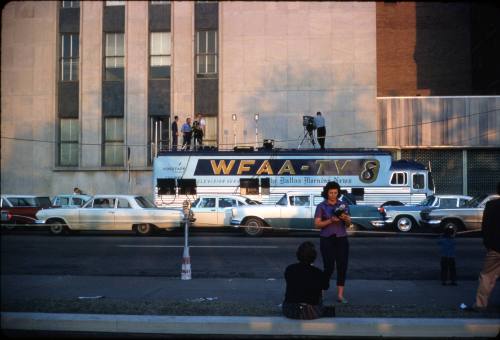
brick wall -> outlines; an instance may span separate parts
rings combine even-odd
[[[451,3],[393,2],[377,2],[376,6],[377,46],[377,78],[378,96],[455,95],[466,95],[471,93],[471,59],[470,36],[470,4],[465,2]]]

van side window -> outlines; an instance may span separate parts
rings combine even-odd
[[[394,172],[392,175],[390,184],[391,183],[393,185],[405,185],[408,183],[407,174],[406,172]]]
[[[425,181],[425,176],[422,174],[414,174],[413,177],[413,188],[416,189],[424,189]]]

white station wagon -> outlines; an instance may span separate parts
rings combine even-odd
[[[168,208],[158,208],[146,198],[142,196],[130,195],[97,195],[91,198],[82,208],[62,208],[46,209],[39,211],[36,215],[37,219],[37,223],[49,225],[50,232],[55,235],[63,234],[69,231],[90,230],[131,230],[140,235],[149,235],[154,231],[160,229],[170,229],[182,227],[184,215],[182,209]]]

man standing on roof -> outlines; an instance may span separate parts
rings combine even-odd
[[[325,150],[325,139],[326,133],[325,122],[324,118],[321,113],[321,112],[318,111],[314,120],[317,130],[317,136],[318,142],[320,145],[321,150]]]

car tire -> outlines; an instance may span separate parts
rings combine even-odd
[[[67,226],[62,222],[60,221],[51,221],[50,224],[49,230],[51,234],[57,236],[66,234],[68,230]]]
[[[443,231],[447,229],[445,228],[453,228],[454,232],[455,235],[461,228],[460,224],[457,222],[452,220],[448,220],[443,223],[442,224],[442,229]]]
[[[147,236],[151,235],[153,230],[150,224],[139,224],[134,226],[134,230],[137,236]]]
[[[263,221],[259,219],[255,218],[249,218],[249,219],[245,221],[243,232],[248,236],[255,237],[260,237],[264,233],[264,229],[262,228],[264,225]]]
[[[412,217],[408,216],[399,216],[394,222],[395,228],[396,226],[397,231],[405,233],[407,233],[413,230],[416,224],[415,220]]]
[[[357,224],[353,223],[351,223],[351,225],[346,228],[346,231],[349,232],[356,232],[362,230],[363,228]]]

